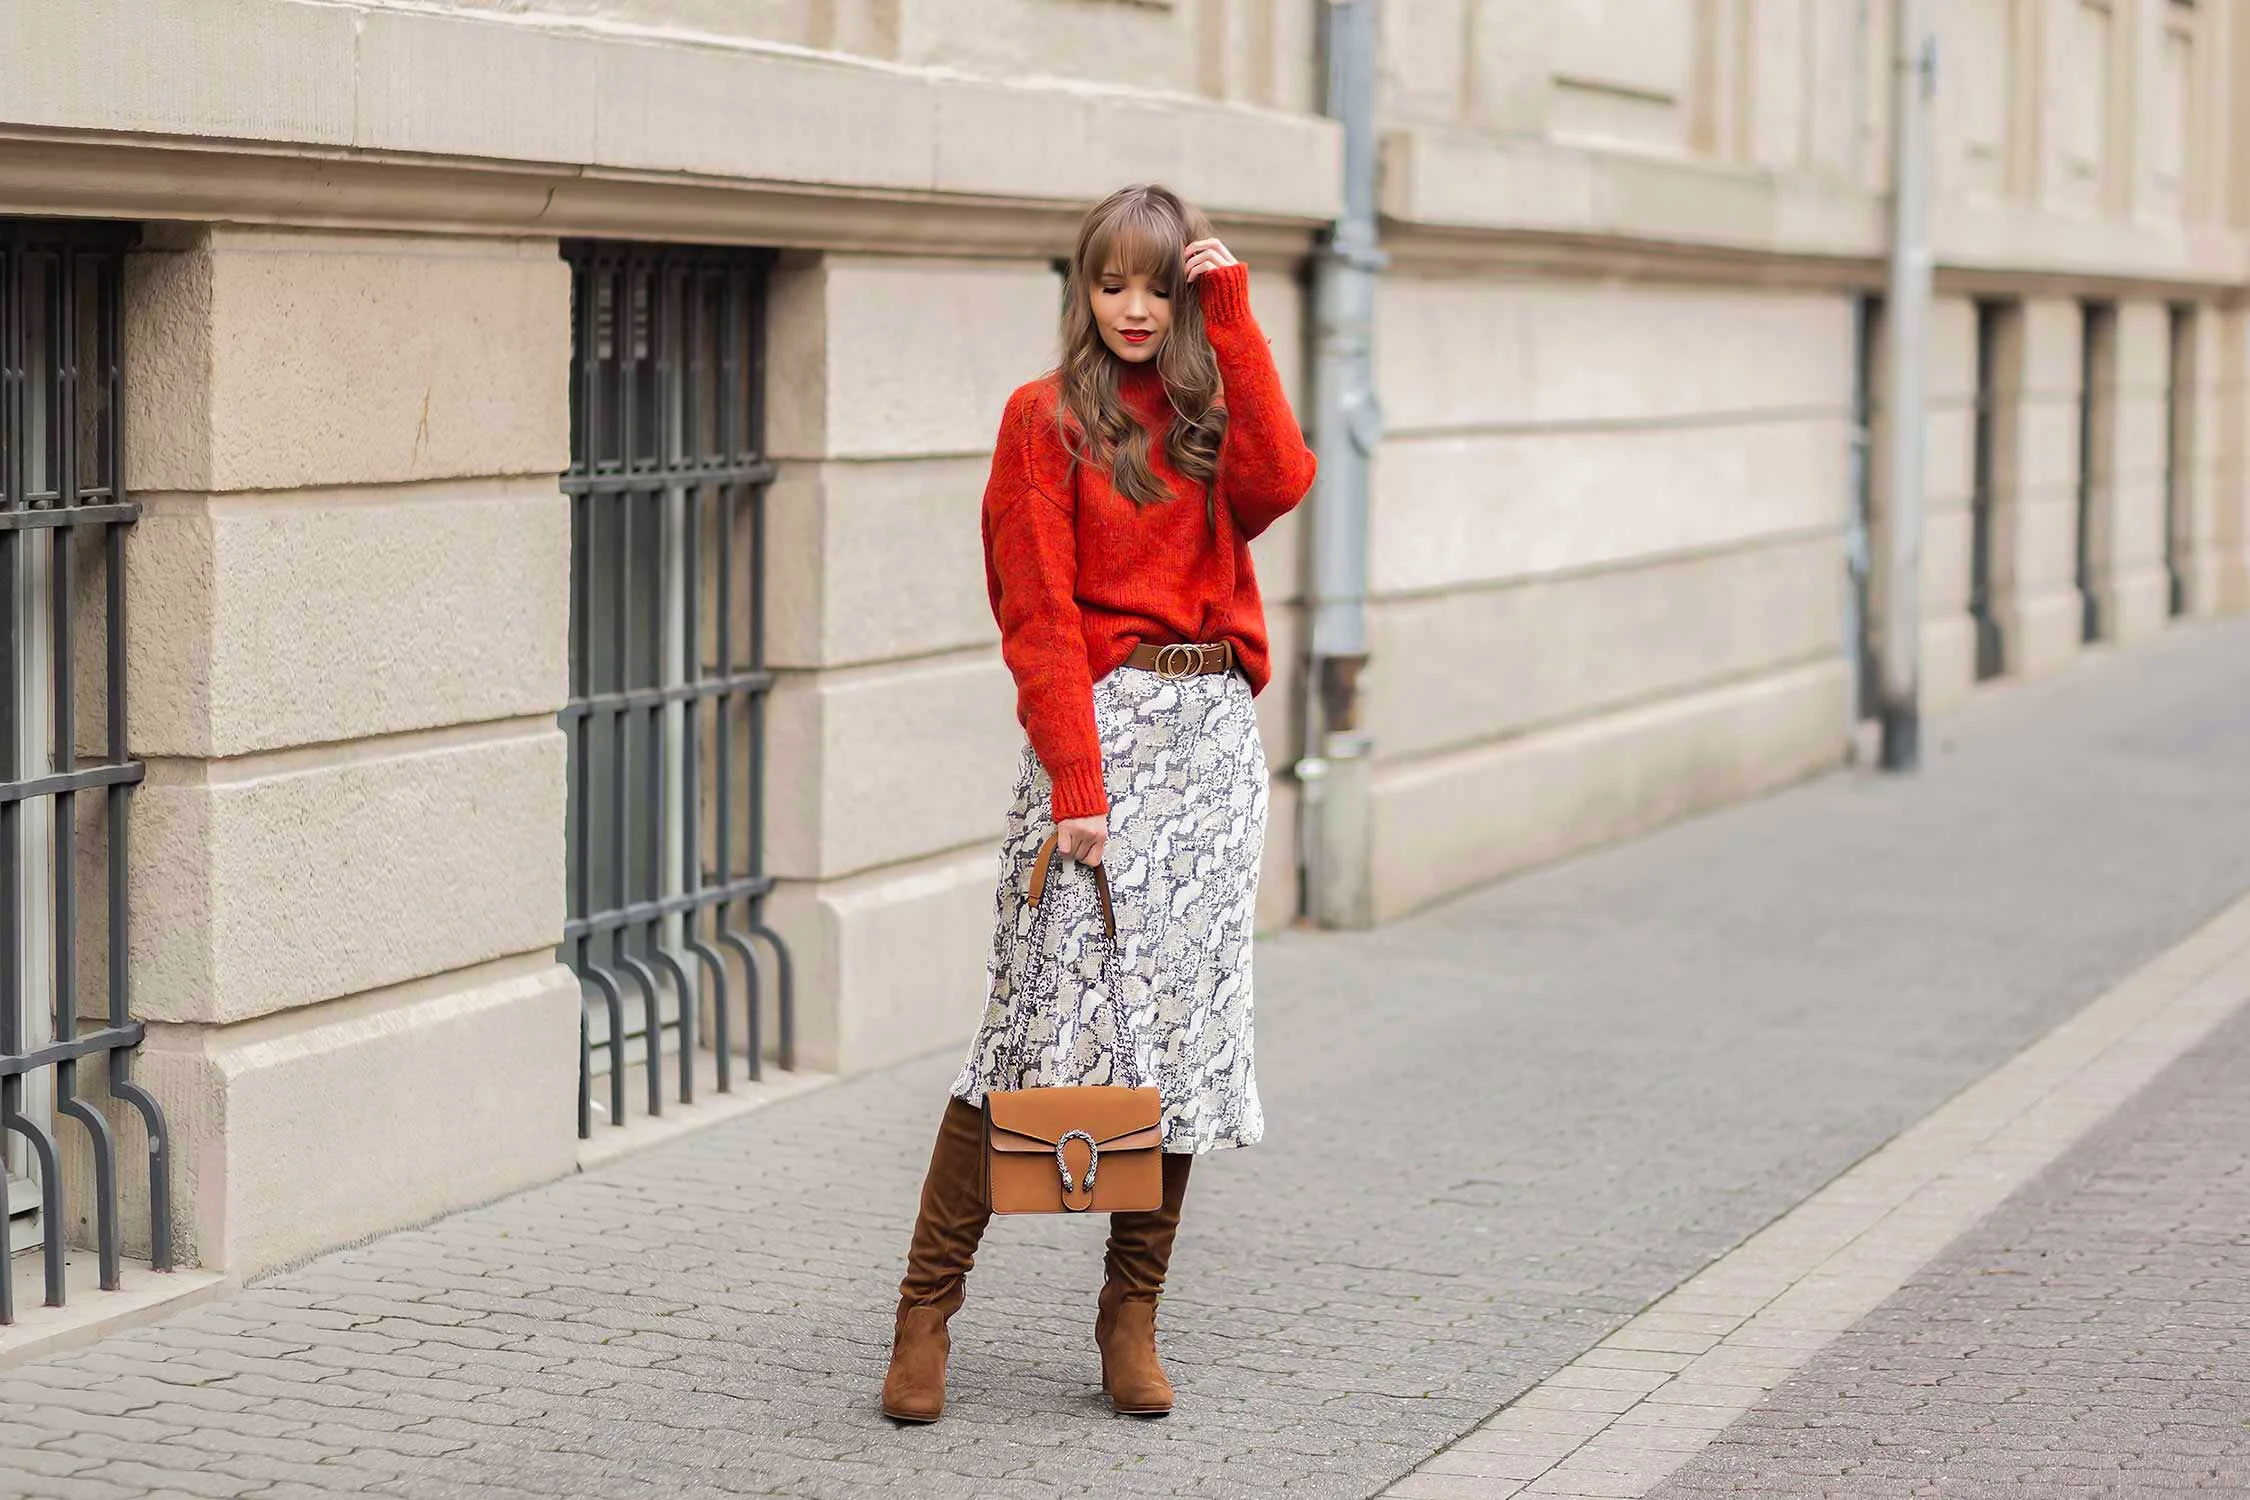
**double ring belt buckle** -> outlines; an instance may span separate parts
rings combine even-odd
[[[1202,645],[1174,643],[1160,647],[1157,654],[1156,671],[1162,680],[1176,682],[1198,673],[1204,665],[1205,649]]]

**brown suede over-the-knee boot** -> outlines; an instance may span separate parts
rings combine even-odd
[[[950,1345],[946,1324],[965,1299],[965,1281],[990,1216],[985,1178],[982,1112],[957,1098],[950,1099],[940,1124],[909,1249],[896,1320],[893,1351],[882,1394],[883,1414],[903,1422],[934,1422],[944,1407],[946,1366]]]
[[[1163,1206],[1151,1212],[1113,1213],[1105,1261],[1106,1279],[1099,1301],[1096,1335],[1101,1354],[1104,1388],[1119,1414],[1157,1416],[1171,1412],[1174,1396],[1157,1352],[1155,1333],[1156,1313],[1180,1219],[1193,1156],[1166,1152],[1162,1162]]]

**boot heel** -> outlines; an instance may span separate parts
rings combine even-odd
[[[942,1416],[945,1400],[946,1370],[950,1347],[946,1313],[935,1307],[903,1308],[898,1316],[890,1365],[883,1385],[881,1412],[896,1422],[918,1424],[934,1423]]]
[[[1096,1336],[1101,1355],[1104,1388],[1117,1414],[1140,1417],[1162,1417],[1172,1412],[1175,1395],[1158,1354],[1155,1336],[1156,1303],[1153,1299],[1105,1297],[1097,1321]]]

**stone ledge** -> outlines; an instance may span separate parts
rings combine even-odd
[[[1701,161],[1600,151],[1528,137],[1504,138],[1430,126],[1387,132],[1383,147],[1383,213],[1403,234],[1400,252],[1408,260],[1492,259],[1491,235],[1577,242],[1549,255],[1556,265],[1586,273],[1585,241],[1665,247],[1665,258],[1633,268],[1646,274],[1697,277],[1747,257],[1827,262],[1853,284],[1875,284],[1887,246],[1886,197],[1848,182]],[[2018,286],[2029,277],[2229,288],[2250,277],[2250,234],[2227,228],[2091,220],[1948,198],[1933,206],[1932,225],[1941,290],[1973,286],[2000,274]]]
[[[2005,274],[2016,286],[2029,276],[2066,278],[2075,292],[2085,278],[2119,279],[2163,288],[2191,282],[2232,289],[2250,276],[2250,235],[2236,229],[2085,218],[2018,208],[2001,208],[1950,199],[1933,206],[1932,234],[1939,272],[1960,271],[1965,281],[1977,273]]]
[[[1387,218],[1414,227],[1608,238],[1702,246],[1719,251],[1873,260],[1885,248],[1882,198],[1850,186],[1700,162],[1598,152],[1527,137],[1503,138],[1429,128],[1409,128],[1388,132],[1383,144],[1382,211]]]
[[[234,1291],[239,1283],[216,1272],[188,1269],[156,1273],[141,1260],[126,1260],[118,1291],[101,1291],[95,1252],[74,1247],[66,1253],[65,1306],[45,1307],[41,1258],[35,1254],[19,1255],[13,1267],[17,1322],[0,1330],[0,1368],[95,1343],[112,1335],[171,1316]]]
[[[982,80],[750,42],[686,41],[519,18],[465,17],[275,0],[86,0],[70,6],[0,9],[0,123],[47,131],[124,133],[174,141],[230,142],[487,163],[540,163],[589,172],[674,175],[857,189],[1071,200],[1095,198],[1126,179],[1160,177],[1215,211],[1321,222],[1336,213],[1340,135],[1325,118],[1065,83]],[[113,39],[127,34],[138,44],[121,52]],[[1208,149],[1216,130],[1227,149]]]
[[[760,1080],[741,1078],[739,1060],[728,1092],[717,1091],[716,1058],[709,1050],[701,1050],[696,1058],[697,1098],[684,1104],[668,1093],[663,1115],[652,1117],[645,1113],[644,1093],[638,1086],[627,1091],[631,1116],[623,1127],[612,1126],[598,1113],[593,1135],[577,1143],[577,1165],[579,1171],[590,1171],[697,1132],[737,1120],[760,1109],[804,1095],[841,1080],[839,1074],[783,1070],[768,1063]],[[605,1105],[602,1086],[597,1080],[596,1105]]]

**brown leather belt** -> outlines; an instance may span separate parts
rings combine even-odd
[[[1230,641],[1213,644],[1139,644],[1123,663],[1132,668],[1154,672],[1168,680],[1177,680],[1192,676],[1227,673],[1233,671],[1237,661]]]

